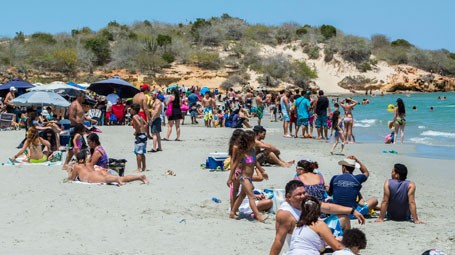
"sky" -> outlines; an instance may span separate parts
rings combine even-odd
[[[255,0],[229,0],[225,1],[215,0],[132,0],[124,1],[112,0],[108,1],[104,0],[24,0],[2,2],[2,13],[0,17],[0,37],[13,37],[17,31],[21,31],[28,35],[37,32],[43,32],[55,34],[63,32],[70,33],[72,29],[78,29],[86,26],[94,30],[98,30],[114,20],[122,24],[130,25],[135,22],[145,20],[176,24],[181,23],[185,24],[198,18],[220,17],[224,12],[231,16],[241,18],[252,24],[278,25],[289,22],[319,26],[325,24],[333,25],[345,33],[370,38],[371,34],[385,34],[390,40],[405,39],[420,48],[433,50],[446,49],[455,52],[455,40],[453,12],[455,8],[455,1],[451,0],[383,0],[379,1],[369,0]]]

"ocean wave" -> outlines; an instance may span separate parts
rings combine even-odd
[[[451,138],[455,138],[455,133],[445,132],[436,131],[428,130],[430,131],[425,131],[422,133],[420,134],[423,136],[440,137]]]
[[[355,120],[354,125],[354,127],[370,127],[374,124],[378,123],[380,121],[377,119],[365,119],[363,120]]]
[[[418,129],[425,129],[427,127],[423,126],[418,126]]]
[[[433,139],[426,137],[412,137],[414,138],[410,138],[409,140],[414,143],[418,144],[431,145],[436,145],[433,143]]]

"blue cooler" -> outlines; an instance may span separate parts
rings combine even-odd
[[[220,170],[224,170],[224,162],[228,156],[228,153],[224,152],[216,152],[214,153],[210,153],[208,158],[206,162],[206,168],[211,169],[216,169],[219,167],[222,169]]]

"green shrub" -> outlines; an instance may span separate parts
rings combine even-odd
[[[396,40],[391,42],[391,46],[395,47],[399,47],[408,48],[415,46],[413,45],[406,40],[402,39],[398,39]]]
[[[219,54],[215,52],[201,51],[197,51],[190,53],[188,58],[189,62],[198,66],[202,68],[213,69],[218,69],[220,66],[221,62],[219,58]]]
[[[164,52],[162,55],[162,57],[166,62],[170,64],[171,63],[175,61],[175,57],[174,54],[173,54],[170,52]]]
[[[332,60],[334,56],[334,52],[333,50],[328,48],[327,46],[325,49],[324,47],[324,61],[327,63],[331,61],[332,61]]]
[[[372,68],[370,64],[371,63],[365,62],[364,62],[357,64],[356,67],[360,72],[366,72],[372,70]]]
[[[308,33],[308,31],[306,27],[300,27],[302,28],[298,28],[296,31],[296,35],[301,36]]]
[[[100,66],[105,64],[109,62],[110,60],[110,51],[109,44],[107,39],[103,37],[95,37],[88,39],[85,43],[85,48],[90,50],[95,54],[96,58],[95,64]]]
[[[318,77],[316,72],[309,67],[304,61],[297,61],[293,63],[292,64],[291,68],[292,72],[291,75],[293,79],[297,80],[302,79],[314,79]]]
[[[31,39],[36,42],[47,44],[55,44],[57,42],[53,37],[51,34],[45,33],[34,33],[33,35],[32,33]]]
[[[318,59],[320,55],[319,53],[320,49],[317,45],[313,44],[315,45],[308,45],[303,48],[303,52],[307,54],[308,55],[310,59]]]
[[[328,25],[323,25],[320,27],[320,31],[322,35],[323,35],[326,40],[336,36],[337,34],[336,28],[334,26]]]

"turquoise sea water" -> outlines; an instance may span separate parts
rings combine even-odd
[[[412,144],[416,144],[417,154],[413,156],[436,158],[451,159],[455,159],[455,93],[409,94],[391,95],[371,97],[372,96],[364,96],[354,97],[359,103],[354,109],[353,113],[355,121],[354,134],[358,142],[380,143],[384,143],[384,137],[391,132],[387,127],[387,123],[393,119],[393,112],[388,112],[386,107],[390,104],[396,105],[396,98],[402,98],[405,104],[406,110],[406,117],[405,138],[404,143]],[[363,105],[360,104],[363,98],[368,98],[371,104]],[[447,100],[438,100],[438,96],[442,97],[446,96]],[[413,106],[417,106],[417,110],[412,110]],[[430,110],[431,106],[435,109],[432,113]]]

